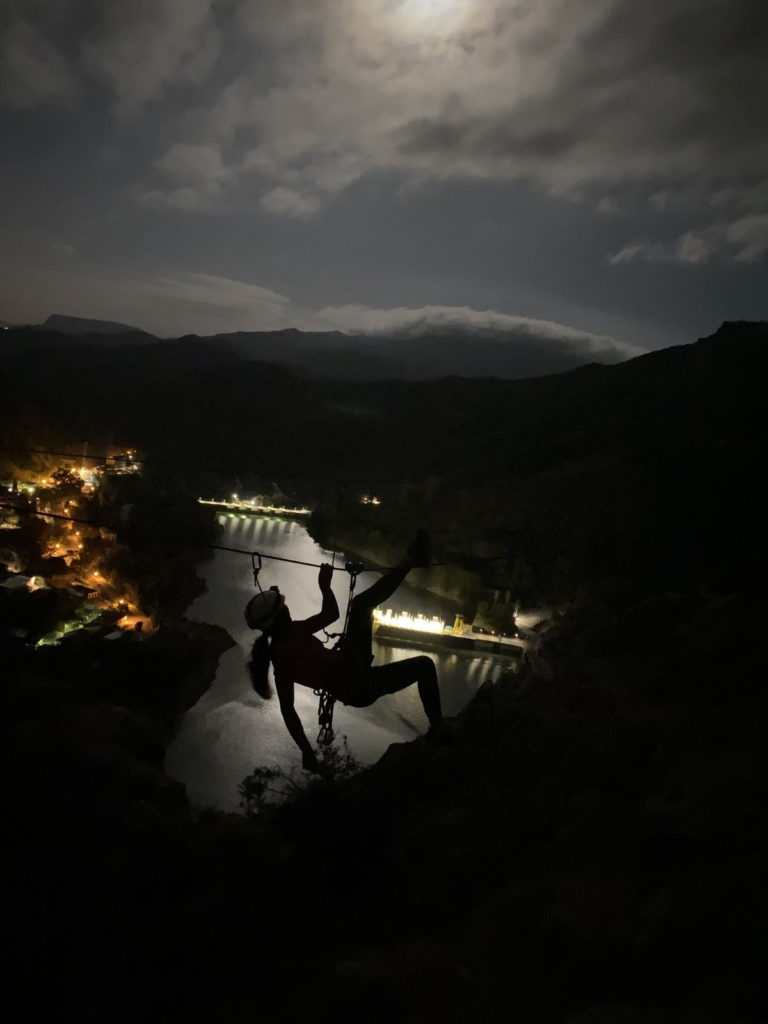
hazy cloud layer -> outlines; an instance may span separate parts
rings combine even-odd
[[[9,271],[8,284],[18,292],[20,302],[32,311],[35,295],[42,290],[50,297],[51,311],[65,315],[117,321],[166,338],[194,333],[204,335],[258,328],[265,330],[287,328],[293,324],[298,314],[288,298],[268,288],[212,275],[184,273],[173,276],[86,275],[68,271],[19,269]],[[41,321],[32,314],[22,320],[34,323]]]
[[[563,324],[465,307],[440,307],[376,309],[358,305],[306,310],[283,294],[253,284],[202,274],[184,274],[173,277],[133,278],[89,277],[66,271],[48,271],[41,274],[21,273],[11,284],[31,292],[44,287],[54,298],[57,314],[115,320],[168,338],[190,333],[205,335],[254,330],[279,330],[294,326],[310,331],[342,330],[349,334],[396,338],[422,337],[428,335],[506,340],[510,343],[523,339],[534,343],[541,352],[565,351],[586,361],[595,358],[610,362],[630,358],[645,350],[608,337],[574,329]]]
[[[507,336],[525,337],[541,341],[542,345],[556,343],[588,358],[594,356],[611,356],[624,359],[639,355],[642,349],[607,337],[576,330],[558,323],[508,315],[492,310],[477,310],[466,307],[439,307],[376,309],[355,305],[341,307],[328,307],[319,311],[310,318],[310,324],[321,327],[335,327],[349,332],[402,337],[414,337],[429,334],[449,335],[454,334],[501,339]]]

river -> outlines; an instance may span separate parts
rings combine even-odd
[[[255,589],[249,557],[218,550],[200,569],[208,589],[188,610],[188,619],[224,626],[237,644],[221,656],[215,680],[209,690],[184,717],[166,755],[165,770],[170,776],[185,783],[190,800],[198,807],[214,807],[227,811],[239,810],[238,784],[255,766],[279,763],[287,768],[300,763],[298,751],[284,727],[276,698],[265,702],[252,691],[246,666],[254,636],[244,623],[243,610]],[[337,703],[334,715],[335,734],[346,736],[352,753],[365,765],[377,761],[392,743],[408,741],[426,732],[427,724],[415,685],[398,694],[384,697],[367,709],[353,709]],[[220,544],[315,563],[331,560],[331,554],[316,545],[299,522],[248,516],[224,515],[218,517],[224,528]],[[445,715],[455,715],[463,708],[486,679],[496,679],[517,664],[511,659],[470,654],[424,651],[436,662]],[[295,619],[305,618],[320,608],[316,569],[265,559],[261,576],[262,587],[278,584]],[[296,686],[296,707],[311,742],[317,734],[317,699],[309,688]],[[403,584],[387,604],[396,610],[433,614],[436,609],[425,606],[425,597],[410,590]],[[423,653],[414,649],[374,642],[375,665]],[[349,576],[343,572],[334,573],[333,586],[343,618],[346,607]],[[358,577],[357,592],[361,591],[379,575],[369,571]],[[336,564],[343,564],[345,556],[336,554]]]

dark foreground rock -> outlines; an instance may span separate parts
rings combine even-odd
[[[768,765],[765,752],[767,647],[762,635],[766,609],[739,598],[664,597],[632,607],[575,610],[549,626],[542,649],[554,673],[549,681],[529,673],[486,688],[434,744],[423,740],[392,747],[378,765],[346,783],[317,791],[253,823],[236,816],[193,816],[179,787],[161,776],[153,741],[125,712],[120,722],[95,703],[76,712],[81,724],[72,732],[72,709],[53,683],[41,683],[46,713],[16,717],[8,802],[14,888],[10,925],[16,940],[15,974],[47,981],[26,989],[28,1010],[50,999],[85,1020],[154,1018],[448,1022],[513,1020],[535,1024],[721,1024],[768,1020],[765,975],[768,886],[763,866]],[[102,748],[118,745],[134,768],[125,777]]]

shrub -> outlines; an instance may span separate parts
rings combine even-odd
[[[349,749],[347,737],[342,735],[340,745],[331,744],[318,747],[319,774],[311,774],[295,766],[286,769],[280,765],[258,766],[239,784],[240,806],[248,817],[254,817],[269,808],[297,798],[301,794],[311,789],[332,786],[359,773],[363,767]]]

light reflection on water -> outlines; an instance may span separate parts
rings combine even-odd
[[[164,764],[168,773],[186,784],[189,797],[196,805],[238,810],[238,784],[257,764],[299,765],[298,751],[285,729],[276,699],[264,702],[252,691],[246,666],[254,636],[244,622],[243,609],[255,590],[249,558],[243,555],[218,551],[200,569],[209,589],[187,611],[190,619],[218,624],[227,629],[237,644],[221,657],[215,682],[199,702],[184,716],[178,734],[169,747]],[[392,743],[410,740],[426,731],[427,724],[415,685],[400,693],[382,698],[368,709],[352,709],[336,704],[333,728],[347,737],[351,751],[363,764],[375,762]],[[512,660],[464,653],[423,651],[410,647],[374,643],[375,663],[381,665],[425,652],[436,662],[445,715],[457,715],[487,678],[495,680],[515,665]],[[220,544],[314,563],[331,560],[331,554],[314,543],[300,522],[244,516],[220,516],[224,529]],[[303,619],[318,610],[320,603],[316,569],[265,559],[260,579],[263,587],[278,584],[295,619]],[[296,707],[312,742],[317,734],[317,699],[308,688],[296,686]],[[423,601],[403,585],[386,604],[396,609],[415,613],[423,609]],[[343,572],[334,573],[333,585],[342,617],[346,607],[349,577]],[[359,576],[356,592],[360,592],[379,576],[372,572]],[[336,565],[344,563],[344,556],[336,554]]]

